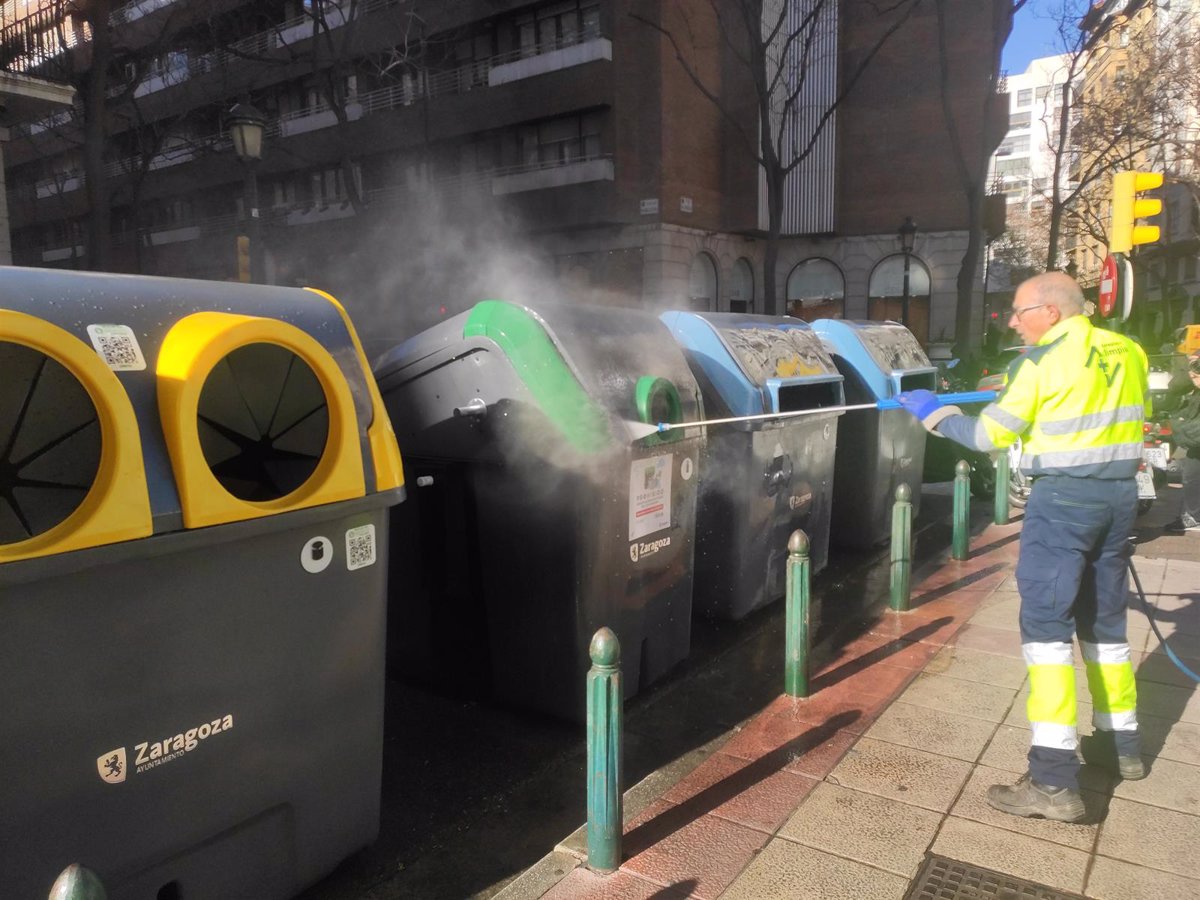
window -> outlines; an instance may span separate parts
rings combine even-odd
[[[505,152],[506,164],[524,166],[550,166],[599,157],[602,113],[590,113],[582,115],[549,120],[538,124],[520,127],[516,134],[516,159],[512,159],[512,151]]]
[[[691,308],[700,311],[711,311],[716,308],[717,286],[717,271],[715,262],[712,256],[702,251],[696,255],[692,261],[689,278],[689,292],[688,297]]]
[[[787,310],[789,315],[810,321],[819,318],[840,318],[843,314],[844,288],[844,277],[839,267],[828,259],[812,258],[798,263],[789,274],[786,285]]]
[[[997,161],[995,170],[998,175],[1017,175],[1029,173],[1030,168],[1029,158],[1014,158],[1012,159],[1005,159]]]
[[[903,296],[904,291],[903,287],[905,260],[904,254],[895,254],[884,259],[877,265],[871,275],[869,285],[869,297],[873,299]],[[908,258],[909,278],[909,297],[927,297],[930,293],[930,279],[929,272],[924,263],[916,256],[910,254]]]
[[[996,156],[1004,156],[1016,153],[1028,153],[1030,148],[1030,135],[1008,136],[1001,145],[996,149]]]
[[[587,0],[581,3],[573,2],[554,4],[524,15],[516,20],[517,39],[522,57],[529,57],[592,39],[600,35],[600,0]]]
[[[1032,98],[1032,89],[1019,89],[1017,97],[1017,103],[1018,107],[1030,106]]]
[[[1039,86],[1036,90],[1036,100],[1040,102],[1044,101],[1048,98],[1051,89],[1050,86]]]
[[[754,283],[752,266],[746,258],[740,258],[735,261],[731,274],[729,292],[729,308],[731,312],[749,313],[754,311]]]
[[[1030,112],[1023,112],[1010,115],[1009,126],[1010,129],[1024,128],[1029,127],[1031,119]]]

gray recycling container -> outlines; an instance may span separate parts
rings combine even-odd
[[[816,573],[827,563],[839,411],[710,427],[702,461],[697,526],[695,609],[703,615],[736,620],[784,594],[788,537],[799,527],[809,536],[812,569]],[[670,312],[660,316],[683,349],[700,386],[708,419],[818,409],[842,406],[842,378],[820,339],[806,326],[781,330],[777,318],[739,314]]]
[[[489,679],[492,695],[504,702],[566,718],[583,717],[589,641],[599,626],[611,626],[620,639],[625,692],[631,696],[685,658],[689,652],[697,466],[704,439],[700,429],[677,429],[659,435],[631,434],[628,422],[689,421],[700,418],[699,390],[677,345],[656,317],[636,310],[547,305],[536,310],[513,303],[486,300],[395,347],[376,362],[375,373],[404,452],[412,492],[405,512],[414,536],[398,565],[411,566],[404,596],[392,605],[391,663],[402,673],[439,684],[463,678],[463,667]]]
[[[897,485],[905,483],[911,490],[914,517],[919,511],[926,432],[923,426],[903,409],[882,410],[870,409],[847,412],[840,423],[836,457],[831,538],[835,545],[865,548],[890,540],[892,509]],[[812,328],[825,343],[843,377],[847,405],[852,405],[893,398],[901,391],[936,388],[936,371],[913,334],[898,323],[822,319],[812,323]]]
[[[382,750],[388,509],[404,495],[399,452],[352,326],[336,301],[315,291],[182,280],[0,268],[0,686],[4,723],[0,759],[0,897],[43,898],[62,869],[76,862],[98,873],[111,900],[290,897],[374,838],[378,830]]]

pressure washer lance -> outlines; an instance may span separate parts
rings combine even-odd
[[[895,399],[883,399],[870,403],[836,406],[818,407],[792,411],[675,423],[662,422],[655,424],[628,422],[635,441],[657,433],[663,433],[675,429],[756,421],[784,419],[822,413],[838,413],[868,409],[888,410],[901,408],[901,404]],[[976,391],[936,395],[941,406],[950,405],[991,402],[997,396],[995,391]]]

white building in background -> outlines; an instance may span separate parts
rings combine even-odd
[[[1055,159],[1054,148],[1058,146],[1059,128],[1068,78],[1068,59],[1064,54],[1032,60],[1024,73],[1008,76],[1007,84],[1010,103],[1008,132],[993,156],[989,170],[989,183],[1004,193],[1010,208],[1018,204],[1030,209],[1045,202],[1052,189]],[[1060,175],[1060,187],[1065,191],[1068,184],[1068,160],[1064,158]],[[1064,147],[1070,147],[1069,137]]]

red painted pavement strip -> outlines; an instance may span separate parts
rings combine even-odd
[[[790,772],[781,767],[789,760],[778,759],[780,767],[771,772],[757,770],[753,762],[718,752],[664,794],[664,799],[685,808],[691,806],[696,812],[701,809],[744,826],[771,834],[779,828],[817,784],[819,780]]]
[[[687,898],[694,881],[686,880],[678,885],[678,891],[667,890],[660,885],[621,871],[605,876],[594,873],[584,867],[578,867],[571,872],[543,896],[542,900],[575,900],[582,897],[591,900],[667,900],[671,898]]]
[[[770,835],[744,827],[714,815],[705,814],[693,819],[687,804],[676,806],[659,800],[647,810],[648,816],[639,817],[642,823],[631,828],[623,837],[623,850],[629,856],[620,869],[668,888],[691,881],[690,896],[707,900],[718,897],[770,839]]]

